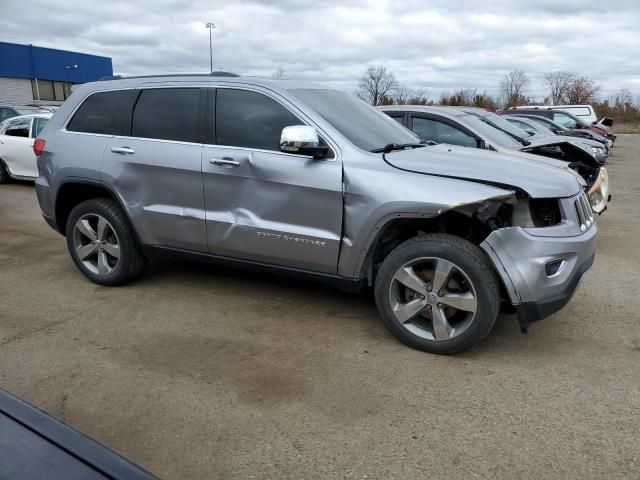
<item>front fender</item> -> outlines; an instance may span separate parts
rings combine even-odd
[[[359,278],[368,253],[388,223],[399,218],[427,219],[436,217],[454,209],[461,209],[468,205],[478,204],[488,200],[505,199],[513,195],[513,191],[475,182],[406,172],[390,167],[383,175],[377,170],[345,168],[344,221],[338,269],[340,275],[351,278]]]

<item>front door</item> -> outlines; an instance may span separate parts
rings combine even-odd
[[[210,90],[208,116],[210,145],[204,145],[202,155],[208,248],[213,254],[284,266],[336,274],[341,236],[342,216],[342,165],[334,153],[322,160],[315,160],[311,157],[279,152],[280,131],[286,126],[305,124],[273,97],[254,91],[231,88],[219,88]]]

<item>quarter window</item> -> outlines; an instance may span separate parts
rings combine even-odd
[[[142,91],[135,107],[133,115],[131,135],[137,137],[190,142],[198,142],[199,138],[198,129],[200,117],[201,97],[199,88],[164,88],[160,89],[150,89]]]
[[[77,111],[67,126],[67,130],[77,132],[113,135],[127,135],[132,100],[135,92],[131,90],[122,90],[97,93],[92,95],[87,98]]]
[[[34,138],[38,137],[40,133],[48,121],[48,119],[43,117],[38,117],[34,119],[33,136]]]
[[[460,130],[447,124],[431,119],[417,117],[413,117],[413,131],[424,140],[463,146],[470,147],[477,147],[476,139]]]
[[[220,145],[279,151],[280,136],[283,128],[287,126],[303,124],[300,120],[276,101],[264,95],[255,92],[232,89],[218,89],[216,96],[216,143]]]

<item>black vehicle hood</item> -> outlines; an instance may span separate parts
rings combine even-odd
[[[563,162],[545,157],[515,152],[515,155],[464,147],[460,147],[444,144],[392,152],[385,155],[385,160],[391,165],[400,169],[413,172],[467,180],[494,185],[514,187],[526,191],[532,198],[559,198],[573,196],[582,189],[582,179]]]

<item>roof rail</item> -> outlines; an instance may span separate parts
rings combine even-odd
[[[239,77],[239,75],[231,72],[221,71],[215,71],[210,73],[192,73],[182,74],[178,73],[172,74],[148,75],[128,76],[117,75],[107,76],[100,78],[99,81],[105,81],[123,79],[151,78],[166,77]]]

